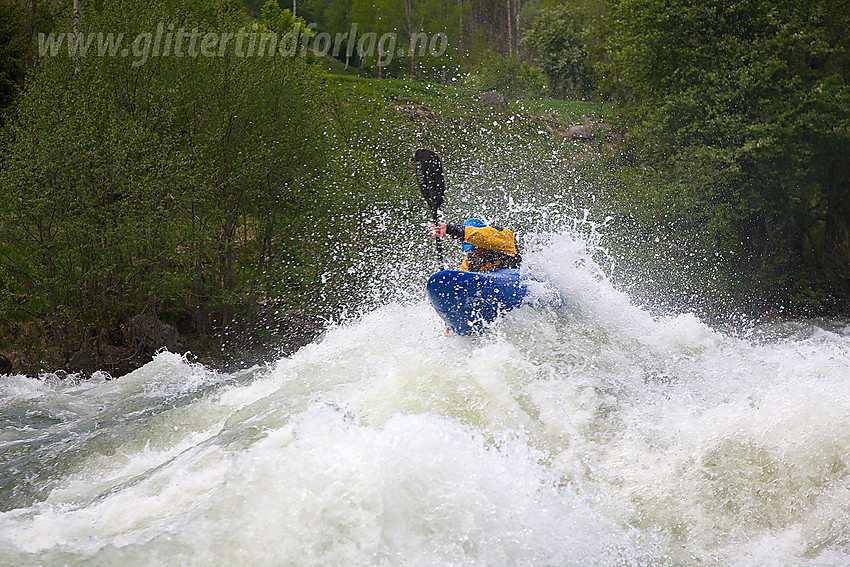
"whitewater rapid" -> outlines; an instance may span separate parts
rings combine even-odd
[[[0,377],[0,565],[113,565],[594,565],[841,566],[850,564],[850,321],[766,323],[736,337],[716,331],[690,314],[659,316],[640,308],[612,286],[579,237],[566,233],[543,237],[539,249],[526,255],[527,268],[550,283],[535,291],[536,303],[504,315],[482,338],[443,337],[443,325],[423,297],[392,302],[327,331],[320,340],[277,362],[224,375],[165,351],[133,373],[112,381],[99,374],[89,381]]]

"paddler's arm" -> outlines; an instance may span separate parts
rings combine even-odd
[[[432,236],[441,237],[448,235],[454,237],[474,246],[491,250],[513,256],[517,254],[514,235],[509,229],[505,228],[487,226],[483,227],[477,227],[443,223],[432,224]]]
[[[445,233],[449,236],[451,236],[460,240],[464,240],[464,226],[455,224],[447,223]]]
[[[432,224],[432,231],[431,235],[438,238],[446,236],[451,236],[458,239],[463,240],[464,236],[464,227],[461,225],[442,223],[438,223],[436,224]]]

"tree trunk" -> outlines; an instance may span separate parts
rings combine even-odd
[[[515,30],[513,36],[517,51],[519,56],[520,29],[520,23],[519,21],[521,4],[521,0],[515,0],[514,5],[514,22]]]
[[[512,45],[513,47],[512,35],[511,0],[507,0],[507,32],[508,54],[510,56],[512,56]]]
[[[73,6],[74,26],[74,40],[77,46],[77,50],[79,50],[80,43],[79,32],[80,34],[81,12],[81,0],[74,0]],[[75,74],[80,72],[78,52],[75,52]]]

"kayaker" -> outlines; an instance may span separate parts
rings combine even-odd
[[[499,269],[514,268],[520,268],[521,259],[513,232],[506,228],[490,226],[478,219],[473,219],[466,220],[462,225],[442,223],[432,224],[432,236],[439,238],[449,235],[463,241],[463,250],[467,255],[459,269],[460,271],[482,272]]]

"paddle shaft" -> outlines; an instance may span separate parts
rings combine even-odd
[[[445,264],[442,251],[442,238],[440,237],[435,238],[437,254],[438,260],[443,267]],[[432,214],[433,222],[436,226],[438,223],[438,215],[436,210],[432,210]]]

